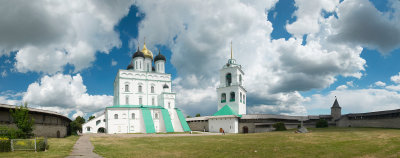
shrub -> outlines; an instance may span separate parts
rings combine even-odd
[[[45,138],[38,138],[36,141],[36,146],[37,144],[36,148],[37,146],[37,151],[43,151],[48,150],[49,146],[47,142],[47,139]]]
[[[277,123],[276,123],[272,126],[274,127],[276,131],[283,131],[287,130],[284,124],[285,123],[279,122]]]
[[[11,151],[11,140],[10,142],[9,138],[0,138],[0,152],[7,152]]]
[[[322,119],[318,120],[316,124],[316,128],[324,128],[328,127],[328,122],[325,120]]]

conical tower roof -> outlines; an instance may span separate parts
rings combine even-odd
[[[337,100],[336,96],[335,95],[335,100],[332,106],[332,108],[341,108],[339,105],[338,101]]]

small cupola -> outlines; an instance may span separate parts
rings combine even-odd
[[[158,62],[156,61],[161,60],[166,61],[166,57],[160,53],[160,49],[159,52],[159,54],[155,57],[154,62]]]
[[[144,58],[145,57],[143,52],[140,51],[138,46],[137,52],[134,53],[132,57],[133,58],[140,57]]]

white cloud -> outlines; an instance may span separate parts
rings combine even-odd
[[[23,97],[24,102],[28,102],[31,106],[32,105],[45,109],[52,109],[58,112],[65,114],[76,110],[84,113],[93,112],[99,111],[103,109],[107,106],[111,106],[113,97],[105,95],[91,95],[87,93],[86,87],[83,83],[82,77],[78,74],[74,76],[58,74],[56,74],[52,76],[45,76],[40,79],[40,82],[35,82],[29,85],[27,91]]]
[[[391,78],[391,82],[392,81],[395,83],[399,84],[400,82],[400,71],[398,75],[391,76],[390,80]]]
[[[356,90],[335,90],[326,95],[321,95],[317,94],[312,96],[308,101],[304,102],[304,105],[308,110],[313,109],[328,109],[332,106],[335,96],[337,96],[339,103],[342,108],[342,112],[353,113],[366,112],[388,110],[399,109],[400,107],[399,100],[400,102],[400,94],[396,92],[390,91],[383,89],[358,89]]]
[[[205,3],[201,1],[172,1],[165,2],[137,1],[137,5],[140,11],[146,15],[139,25],[139,40],[146,36],[146,43],[151,50],[156,45],[164,45],[171,49],[172,53],[171,62],[177,70],[180,81],[176,82],[179,91],[194,94],[207,91],[214,94],[219,81],[219,71],[228,59],[230,50],[229,41],[233,40],[233,50],[237,63],[241,64],[246,75],[244,78],[245,86],[248,91],[248,106],[266,105],[277,110],[271,110],[275,113],[304,113],[303,109],[298,111],[292,109],[301,109],[302,98],[298,91],[307,91],[313,89],[324,89],[336,81],[336,76],[361,78],[366,61],[360,57],[362,47],[351,45],[332,43],[326,39],[331,34],[333,15],[326,19],[321,18],[322,11],[333,11],[337,3],[328,1],[319,3],[316,12],[311,15],[314,23],[320,29],[314,29],[303,32],[292,32],[296,34],[309,33],[306,45],[302,45],[302,39],[295,38],[271,40],[270,35],[273,29],[267,18],[267,12],[276,2],[254,1],[249,2],[235,1],[213,1]],[[193,110],[197,98],[184,98],[177,97],[177,101],[188,104],[181,104],[184,110]],[[211,101],[207,100],[202,103],[203,107],[208,107],[208,114],[216,111],[217,100]],[[307,10],[308,5],[298,5],[300,11],[295,16],[307,16],[300,10]],[[289,25],[300,25],[300,23],[307,23],[307,18],[298,18],[295,22]],[[136,45],[136,39],[131,39],[131,45]],[[285,102],[285,98],[292,98],[292,102]],[[223,9],[219,6],[230,6]]]
[[[375,85],[381,87],[387,86],[385,85],[387,84],[381,81],[377,81],[376,83],[375,81]]]
[[[113,59],[111,61],[111,66],[115,66],[119,63]]]
[[[367,0],[351,0],[349,1],[343,1],[338,7],[336,11],[338,19],[332,21],[332,28],[333,35],[328,38],[332,41],[339,43],[351,43],[357,45],[361,45],[373,49],[378,49],[382,53],[387,53],[400,46],[400,28],[398,24],[400,21],[400,3],[395,1],[391,1],[391,9],[387,12],[381,12],[375,8],[373,4]]]
[[[286,28],[288,32],[301,39],[304,34],[316,33],[319,32],[320,26],[320,20],[322,20],[322,11],[331,12],[333,12],[336,7],[339,3],[339,0],[295,0],[295,5],[298,9],[294,12],[293,16],[294,16],[298,17],[296,21],[290,24],[286,25]]]
[[[34,71],[35,72],[54,73],[62,71],[64,66],[67,64],[73,65],[76,72],[89,67],[95,59],[95,52],[107,53],[114,47],[121,47],[121,42],[119,38],[119,33],[114,31],[114,27],[119,21],[123,17],[128,13],[133,0],[119,1],[81,1],[77,0],[67,1],[50,1],[41,0],[30,3],[26,3],[23,1],[12,1],[8,2],[4,1],[0,2],[1,9],[0,14],[5,16],[0,16],[0,55],[8,54],[13,51],[17,52],[15,59],[15,68],[20,72]]]
[[[5,70],[4,69],[1,73],[1,75],[3,78],[7,76],[7,71]]]
[[[337,87],[336,90],[344,90],[348,88],[349,87],[345,85],[341,85]]]
[[[77,110],[79,111],[75,111],[77,112],[73,114],[72,117],[73,119],[77,119],[75,118],[79,116],[83,117],[86,115],[83,113],[84,112]]]

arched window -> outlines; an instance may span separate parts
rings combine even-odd
[[[154,93],[154,86],[151,86],[151,93]]]
[[[242,85],[242,75],[239,75],[239,84]]]
[[[118,114],[114,114],[114,119],[118,119]]]
[[[242,93],[240,91],[240,103],[242,103]]]
[[[142,85],[139,85],[138,88],[138,92],[140,92],[141,94],[142,90]]]
[[[148,72],[152,71],[151,70],[149,62],[147,66]]]
[[[225,103],[226,101],[226,95],[227,94],[223,93],[221,95],[221,103]]]
[[[140,96],[139,101],[139,105],[142,105],[142,98]]]
[[[152,101],[152,105],[155,105],[155,98],[153,96]]]
[[[243,103],[245,104],[246,103],[246,99],[244,93],[243,95]]]
[[[230,102],[234,102],[235,100],[235,92],[231,92],[230,95]]]
[[[135,61],[135,69],[138,69],[138,61]]]
[[[168,108],[171,108],[170,103],[169,101],[168,104]]]
[[[125,84],[125,92],[129,92],[129,85],[127,84]]]
[[[135,113],[132,113],[131,116],[132,119],[135,119]]]
[[[226,76],[226,86],[231,86],[232,81],[232,77],[231,73],[228,73]]]
[[[158,117],[158,113],[155,113],[155,119],[158,119],[159,115]]]
[[[127,99],[125,101],[127,106],[128,104],[129,106],[129,95],[128,97],[127,95],[125,99]]]

